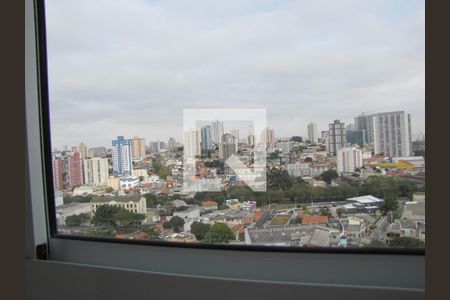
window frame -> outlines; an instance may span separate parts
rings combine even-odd
[[[32,247],[46,243],[49,260],[150,271],[171,272],[209,276],[242,276],[247,279],[260,280],[277,280],[277,274],[271,278],[262,278],[262,274],[243,269],[237,274],[228,270],[226,264],[235,265],[234,261],[240,261],[244,265],[252,266],[261,263],[276,269],[286,268],[290,270],[327,261],[335,267],[327,271],[337,276],[341,273],[362,272],[367,266],[365,262],[372,266],[380,264],[386,267],[382,273],[388,278],[397,275],[391,286],[380,278],[376,286],[392,288],[400,288],[424,291],[424,275],[425,249],[365,248],[317,248],[243,245],[205,244],[158,241],[129,240],[75,236],[58,233],[52,176],[51,141],[46,39],[45,10],[44,0],[26,0],[26,58],[28,59],[26,67],[26,85],[27,129],[29,197],[27,201],[32,219],[29,229],[33,237]],[[174,258],[181,259],[184,255],[194,257],[200,268],[193,267],[187,268],[181,266],[175,267],[169,261]],[[202,263],[202,256],[207,261],[213,258],[223,259],[224,263],[210,274],[211,265]],[[319,282],[324,273],[320,272],[310,277],[309,282]],[[291,281],[308,281],[308,277],[301,276],[296,279],[293,272]],[[361,278],[357,276],[346,284],[361,284]],[[35,250],[28,247],[28,256],[36,258]],[[169,262],[166,269],[160,262]],[[404,282],[403,278],[411,278],[410,282]],[[345,266],[355,260],[359,263]],[[362,276],[366,281],[371,277]],[[419,288],[413,285],[418,284]]]

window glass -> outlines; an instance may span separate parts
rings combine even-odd
[[[51,168],[58,233],[74,236],[204,244],[352,248],[356,247],[423,248],[425,241],[425,194],[424,1],[409,0],[371,1],[296,1],[292,0],[162,1],[155,0],[91,1],[46,0],[46,15],[51,147]]]

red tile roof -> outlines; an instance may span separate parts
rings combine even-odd
[[[202,206],[217,206],[218,203],[214,201],[206,200],[208,201],[204,201],[200,204],[202,204]]]
[[[308,215],[304,214],[302,218],[302,223],[303,225],[314,224],[324,224],[328,223],[328,218],[327,216],[313,215]]]

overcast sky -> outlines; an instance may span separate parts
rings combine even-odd
[[[412,115],[413,134],[425,132],[424,27],[424,1],[406,0],[326,0],[303,1],[261,0],[168,0],[164,1],[122,0],[47,0],[47,17],[51,119],[53,147],[72,146],[83,142],[90,146],[111,146],[111,140],[120,135],[131,138],[136,135],[144,137],[147,143],[158,139],[166,141],[171,135],[180,141],[182,129],[182,112],[184,108],[266,108],[268,126],[275,129],[276,136],[306,135],[306,124],[312,121],[317,122],[319,130],[327,130],[327,124],[336,119],[349,123],[361,112],[376,112],[404,110]]]

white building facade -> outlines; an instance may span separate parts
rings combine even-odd
[[[107,184],[107,181],[109,177],[109,167],[107,158],[99,158],[95,158],[87,159],[83,161],[84,173],[85,183],[88,184],[99,185],[103,185]]]
[[[318,137],[319,139],[318,133],[317,124],[312,122],[307,125],[307,130],[308,140],[313,144],[317,144],[318,142]]]
[[[224,133],[224,129],[223,122],[219,121],[214,121],[211,126],[212,130],[212,141],[217,144],[220,143],[222,137]]]
[[[354,147],[345,147],[338,150],[337,155],[337,170],[339,174],[344,173],[350,173],[354,172],[356,168],[359,168],[363,166],[362,151]]]
[[[184,151],[183,156],[193,157],[197,156],[201,154],[201,145],[199,131],[195,129],[193,130],[189,130],[184,132],[184,136],[183,143],[184,147]]]

